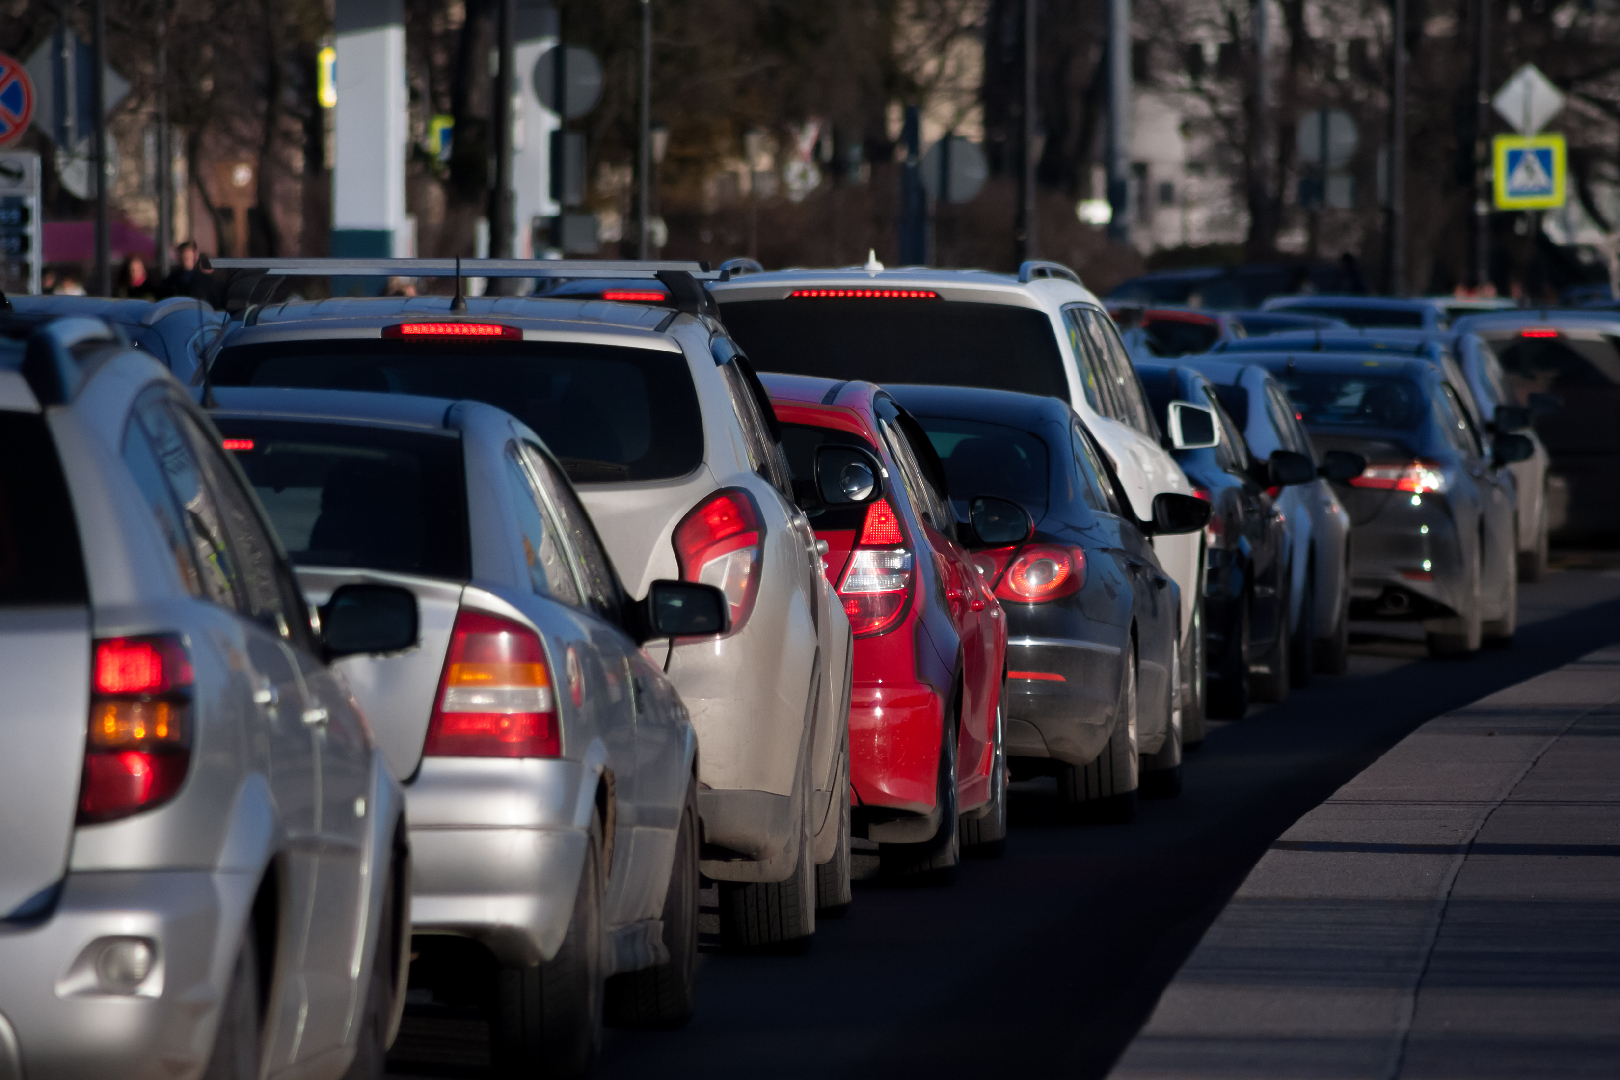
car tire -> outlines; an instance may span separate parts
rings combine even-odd
[[[946,710],[936,786],[936,804],[941,810],[940,823],[934,837],[919,843],[884,843],[879,846],[880,871],[885,877],[910,879],[920,884],[945,885],[954,883],[962,854],[962,838],[958,808],[957,771],[957,720],[959,708],[953,707]],[[959,704],[961,697],[959,689],[954,700]]]
[[[561,947],[550,961],[522,968],[504,968],[497,971],[494,1009],[490,1027],[492,1070],[497,1077],[583,1077],[600,1051],[605,990],[602,904],[604,895],[603,830],[599,814],[593,812],[584,864],[567,933]]]
[[[810,830],[810,779],[806,773],[801,782],[802,800],[798,857],[794,872],[785,880],[778,882],[719,882],[719,897],[722,946],[732,951],[766,951],[790,953],[808,948],[816,929],[817,874],[813,858],[813,840]]]
[[[233,966],[231,983],[221,1009],[213,1048],[201,1080],[258,1080],[261,1068],[261,1019],[260,984],[257,951],[250,928],[245,936]]]
[[[1291,688],[1302,689],[1310,684],[1312,671],[1313,649],[1315,637],[1315,612],[1316,590],[1314,564],[1309,564],[1305,578],[1305,593],[1300,608],[1300,618],[1291,629],[1289,665],[1289,680]]]
[[[1004,854],[1007,831],[1007,766],[1004,747],[1004,710],[1006,695],[1006,685],[1004,677],[995,719],[990,784],[991,795],[988,803],[977,816],[964,816],[960,824],[962,850],[967,857],[980,859],[997,858]]]
[[[1278,600],[1278,615],[1274,638],[1263,660],[1265,671],[1251,674],[1249,680],[1249,694],[1253,700],[1269,703],[1280,703],[1286,699],[1290,686],[1289,662],[1292,650],[1291,621],[1289,611],[1291,598],[1286,595]]]
[[[1496,648],[1504,648],[1511,645],[1516,632],[1518,609],[1518,599],[1517,595],[1518,579],[1516,573],[1510,572],[1505,575],[1506,581],[1506,594],[1503,614],[1497,619],[1483,621],[1481,628],[1482,644],[1487,647]]]
[[[1450,626],[1444,631],[1427,633],[1426,642],[1429,655],[1433,658],[1455,658],[1467,656],[1477,651],[1483,643],[1483,624],[1481,616],[1481,577],[1480,556],[1476,555],[1471,567],[1471,600],[1465,605],[1467,609],[1455,618],[1444,620]]]
[[[1549,533],[1547,515],[1547,496],[1544,491],[1541,503],[1541,510],[1538,516],[1536,539],[1535,546],[1529,551],[1517,552],[1517,575],[1519,580],[1526,583],[1535,583],[1541,581],[1547,569],[1549,554]]]
[[[398,954],[400,928],[398,923],[400,890],[399,865],[391,865],[384,886],[384,899],[377,922],[377,940],[358,1034],[355,1058],[343,1075],[344,1080],[382,1080],[386,1071],[386,1059],[392,1032],[395,996],[399,989]]]
[[[851,803],[849,789],[849,759],[846,735],[839,780],[834,788],[832,797],[837,803],[837,818],[834,827],[838,830],[834,855],[829,861],[816,866],[816,903],[818,919],[837,919],[846,916],[852,904],[853,898],[851,879]]]
[[[1249,679],[1247,667],[1251,598],[1246,594],[1241,604],[1221,662],[1218,668],[1218,677],[1210,683],[1206,695],[1206,709],[1208,717],[1227,720],[1236,720],[1244,718],[1249,706]]]
[[[1204,598],[1199,594],[1193,608],[1193,624],[1188,637],[1187,660],[1183,665],[1182,714],[1181,742],[1184,751],[1195,751],[1202,746],[1206,735],[1205,720],[1208,713],[1207,686],[1207,644],[1205,635]],[[1202,583],[1205,575],[1201,568],[1198,579]]]
[[[1342,675],[1347,671],[1349,660],[1349,597],[1346,589],[1339,604],[1339,615],[1333,630],[1327,637],[1318,639],[1315,643],[1315,667],[1318,673],[1329,675]]]
[[[1127,662],[1116,710],[1114,729],[1104,749],[1094,761],[1084,766],[1064,765],[1056,772],[1059,798],[1072,806],[1083,809],[1090,819],[1105,823],[1127,823],[1135,819],[1141,769],[1137,749],[1137,684],[1134,644]]]
[[[695,976],[698,954],[699,860],[698,815],[695,779],[689,781],[676,838],[674,857],[662,913],[662,939],[670,957],[664,964],[615,975],[607,980],[604,1003],[605,1023],[617,1027],[671,1029],[685,1025],[693,1015],[695,1000]]]

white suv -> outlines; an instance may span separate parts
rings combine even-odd
[[[761,370],[882,383],[922,383],[981,387],[1053,396],[1069,401],[1110,457],[1138,518],[1151,521],[1153,496],[1161,492],[1195,493],[1181,469],[1163,445],[1152,411],[1111,318],[1071,269],[1051,262],[1025,262],[1016,275],[969,270],[886,269],[874,260],[865,267],[756,273],[711,285],[728,330]],[[1184,737],[1201,735],[1203,710],[1202,588],[1203,535],[1199,532],[1152,539],[1162,564],[1181,588],[1179,699],[1172,721]],[[1144,734],[1143,770],[1174,767],[1180,760],[1180,741]]]

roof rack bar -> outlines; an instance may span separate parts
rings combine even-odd
[[[426,259],[248,258],[212,258],[210,266],[222,270],[259,271],[272,276],[311,277],[425,277],[442,278],[465,277],[654,279],[661,272],[675,271],[689,273],[695,280],[720,280],[721,274],[698,262],[567,260]]]
[[[1019,266],[1018,279],[1020,283],[1027,283],[1037,278],[1061,278],[1071,281],[1077,285],[1082,285],[1081,279],[1075,271],[1060,263],[1047,260],[1027,260]]]

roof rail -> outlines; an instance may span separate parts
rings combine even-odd
[[[1061,278],[1083,286],[1079,275],[1073,270],[1057,262],[1045,260],[1027,260],[1020,265],[1018,279],[1020,283],[1027,283],[1037,278]]]
[[[718,268],[722,280],[727,280],[727,275],[732,278],[765,272],[763,266],[755,259],[743,257],[738,257],[723,261]]]
[[[697,280],[719,280],[722,274],[699,262],[647,261],[561,260],[322,258],[219,258],[210,260],[214,269],[259,271],[269,276],[322,277],[417,277],[584,278],[654,279],[661,272],[686,272]]]

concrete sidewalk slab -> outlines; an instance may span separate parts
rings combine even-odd
[[[1195,1077],[1446,1078],[1620,1076],[1620,647],[1611,647],[1425,724],[1289,829],[1257,864],[1172,983],[1111,1075],[1122,1080]]]

